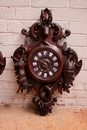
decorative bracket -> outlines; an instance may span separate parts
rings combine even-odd
[[[52,22],[52,15],[50,10],[46,8],[47,9],[42,10],[41,13],[40,17],[40,21],[33,24],[28,31],[26,29],[22,29],[21,33],[27,37],[31,38],[33,42],[32,44],[25,41],[24,45],[22,45],[16,49],[12,57],[14,64],[15,74],[17,78],[17,82],[19,86],[19,89],[17,90],[17,94],[20,90],[22,93],[24,89],[26,89],[28,94],[33,89],[36,93],[32,100],[39,110],[41,114],[41,115],[45,116],[47,113],[51,113],[52,111],[52,106],[54,106],[57,101],[57,96],[56,98],[53,94],[55,90],[58,90],[62,95],[63,91],[70,92],[69,89],[72,85],[73,87],[73,82],[80,70],[82,65],[82,60],[78,61],[78,57],[76,53],[73,49],[67,47],[67,43],[65,42],[64,41],[63,45],[59,45],[58,40],[60,40],[63,38],[65,38],[71,34],[71,31],[67,29],[63,33],[63,29],[59,24],[53,23]]]

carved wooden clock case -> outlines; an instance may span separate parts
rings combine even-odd
[[[53,23],[52,22],[52,15],[50,10],[46,8],[47,9],[42,10],[41,13],[40,18],[40,22],[35,23],[30,27],[29,31],[22,29],[22,34],[26,36],[31,38],[33,42],[32,44],[29,44],[26,40],[24,45],[22,45],[16,49],[12,57],[14,64],[15,72],[17,79],[17,83],[19,84],[19,88],[17,92],[17,93],[21,90],[22,93],[24,89],[27,89],[27,93],[28,93],[32,90],[36,91],[36,95],[32,98],[33,103],[36,105],[39,110],[41,115],[45,116],[47,113],[52,112],[52,106],[54,106],[57,101],[57,97],[53,95],[54,91],[57,90],[62,94],[63,91],[69,92],[69,88],[73,85],[73,82],[75,77],[79,72],[81,68],[82,64],[82,60],[78,61],[78,57],[76,53],[73,49],[69,48],[67,48],[67,44],[65,41],[61,46],[58,42],[58,40],[60,40],[63,38],[65,38],[71,34],[70,30],[66,29],[64,33],[62,28],[59,24]]]

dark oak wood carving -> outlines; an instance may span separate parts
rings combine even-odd
[[[69,89],[73,84],[73,82],[80,70],[82,65],[82,60],[78,61],[78,57],[76,53],[73,49],[67,47],[67,43],[65,41],[61,46],[58,42],[58,40],[60,40],[63,38],[65,38],[71,34],[70,30],[66,29],[64,33],[62,28],[59,24],[53,23],[52,22],[52,15],[50,10],[46,8],[47,9],[42,10],[41,13],[40,18],[40,22],[37,22],[32,25],[28,32],[26,29],[22,29],[21,33],[27,37],[31,38],[33,42],[32,44],[25,41],[24,45],[22,45],[16,49],[12,57],[14,63],[15,73],[15,74],[17,78],[17,82],[19,85],[19,89],[17,90],[17,94],[20,90],[22,93],[24,89],[26,89],[28,94],[33,89],[36,93],[32,100],[39,110],[41,114],[41,115],[45,116],[47,113],[51,113],[52,112],[52,108],[55,104],[56,101],[57,103],[57,98],[53,94],[55,90],[57,90],[62,94],[63,90],[69,93]]]
[[[2,74],[5,68],[6,64],[6,59],[7,58],[3,57],[2,52],[0,52],[0,76]]]

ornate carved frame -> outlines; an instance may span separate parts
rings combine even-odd
[[[19,86],[19,89],[17,90],[17,94],[20,90],[22,93],[24,89],[26,89],[28,94],[31,90],[33,90],[37,93],[36,94],[32,99],[33,103],[36,105],[39,110],[41,115],[45,116],[47,113],[51,113],[52,111],[52,106],[54,106],[57,101],[57,97],[53,95],[54,91],[57,90],[58,90],[62,95],[63,91],[70,92],[69,89],[73,84],[73,82],[75,78],[79,72],[81,68],[82,64],[82,60],[78,61],[78,57],[75,51],[69,47],[68,49],[67,44],[65,41],[61,46],[58,41],[58,40],[62,40],[60,39],[65,38],[71,34],[70,30],[66,29],[64,33],[63,30],[63,29],[59,24],[53,23],[52,22],[52,15],[50,10],[46,8],[47,9],[42,10],[41,13],[40,18],[40,22],[36,22],[30,27],[29,31],[22,29],[21,33],[27,37],[30,37],[34,43],[30,44],[26,41],[25,41],[24,45],[22,45],[16,49],[12,57],[14,64],[15,74],[17,78],[17,82]],[[37,78],[32,75],[32,71],[29,70],[29,65],[32,66],[31,60],[29,57],[33,55],[34,51],[32,50],[39,47],[43,48],[46,47],[51,48],[51,50],[56,48],[57,52],[60,57],[61,63],[59,62],[60,67],[58,73],[58,75],[52,80],[54,81],[45,82],[42,80],[37,79]],[[45,61],[41,61],[43,65],[48,66],[48,63]]]

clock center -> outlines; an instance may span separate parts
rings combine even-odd
[[[42,71],[46,71],[50,70],[51,61],[50,60],[46,58],[47,59],[39,59],[40,65],[41,66],[39,66]]]

